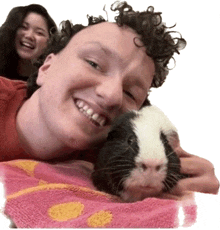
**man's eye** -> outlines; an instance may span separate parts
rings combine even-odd
[[[97,63],[93,62],[94,61],[87,60],[87,61],[93,68],[97,69],[99,67]]]
[[[129,96],[131,99],[135,100],[135,97],[133,96],[134,95],[129,92],[130,91],[125,91],[125,94]]]

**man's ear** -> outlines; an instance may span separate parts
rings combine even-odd
[[[39,68],[38,72],[38,76],[36,82],[38,86],[42,86],[42,85],[47,77],[47,74],[49,69],[51,65],[51,64],[56,56],[54,53],[52,53],[48,55],[45,60],[42,66]]]

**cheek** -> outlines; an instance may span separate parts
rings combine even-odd
[[[37,44],[37,46],[38,50],[42,51],[45,47],[46,49],[48,39],[43,37],[38,37],[36,38]]]
[[[22,33],[18,30],[15,37],[15,46],[17,47],[19,44],[20,40],[22,36]]]
[[[20,38],[23,34],[22,30],[18,29],[16,33],[15,39]]]

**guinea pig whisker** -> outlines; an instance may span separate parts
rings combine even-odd
[[[164,187],[166,188],[163,188],[167,191],[171,190],[172,187],[170,186],[169,185],[166,179],[164,182],[163,180]]]
[[[121,167],[133,167],[134,166],[133,162],[128,162],[130,161],[125,162],[127,161],[112,161],[114,162],[110,162],[106,164],[106,167],[112,167],[116,168]]]
[[[115,177],[111,178],[115,180],[119,178],[121,181],[122,177],[123,179],[125,175],[129,175],[127,174],[123,175],[123,178],[120,174],[116,174],[116,175],[113,176]]]
[[[180,164],[168,164],[168,168],[171,169],[176,170],[174,171],[179,171],[180,169]]]
[[[169,170],[176,171],[176,174],[180,169],[180,167],[178,166],[169,166],[169,168],[168,166]]]
[[[124,159],[120,159],[122,160],[117,159],[119,160],[109,161],[105,164],[109,164],[117,162],[117,163],[120,162],[124,163],[128,163],[132,164],[134,162]]]
[[[181,175],[180,174],[176,174],[171,172],[171,173],[168,174],[166,178],[163,182],[164,186],[165,186],[165,190],[169,191],[170,190],[171,190],[173,186],[175,186],[180,179],[181,179]]]
[[[178,166],[179,168],[180,164],[181,163],[169,163],[169,166]]]
[[[119,192],[119,188],[121,184],[126,180],[124,179],[130,175],[129,174],[125,175],[125,176],[123,179],[122,177],[118,184],[116,190],[118,194]]]
[[[115,166],[113,167],[120,167],[123,166],[121,167],[126,166],[130,166],[134,165],[134,164],[128,161],[127,162],[125,161],[111,161],[113,162],[109,162],[109,163],[105,165],[109,167]]]
[[[125,172],[123,171],[127,172],[130,167],[123,168],[119,166],[120,167],[108,167],[100,169],[95,170],[98,172],[104,171],[112,175],[113,174],[117,174],[121,172]]]
[[[108,175],[110,176],[114,176],[115,179],[122,176],[122,173],[124,177],[125,174],[128,174],[128,170],[122,170],[120,171],[115,172],[115,171],[113,172],[109,172]]]
[[[181,174],[179,174],[175,176],[179,179],[177,180],[179,180],[183,178]]]
[[[125,162],[134,163],[132,161],[125,158],[119,159],[118,160],[118,156],[114,156],[110,158],[109,158],[106,164],[107,166],[110,162],[110,164],[113,162]]]
[[[126,151],[130,149],[134,152],[136,151],[130,146],[128,146],[128,149],[127,147]]]
[[[110,168],[108,171],[112,174],[116,174],[120,172],[128,171],[128,168],[123,168],[125,169],[121,168],[116,169],[118,168],[114,169],[116,168]]]
[[[174,154],[177,154],[173,151],[171,152],[166,156],[168,157]]]
[[[167,179],[163,182],[165,186],[168,191],[176,184],[176,181],[174,181],[171,179],[172,180]]]
[[[169,191],[171,189],[169,185],[165,182],[164,183],[164,189],[165,191]]]
[[[126,169],[126,170],[131,168],[131,165],[118,165],[116,166],[114,168],[114,166],[109,169],[113,169],[116,170],[119,169]]]
[[[176,181],[180,180],[179,179],[177,174],[170,173],[169,175],[168,173],[168,178],[172,179]]]

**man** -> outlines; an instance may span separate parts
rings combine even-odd
[[[1,137],[2,142],[0,153],[1,161],[20,158],[29,158],[47,160],[69,156],[76,157],[80,151],[89,150],[104,142],[113,120],[122,113],[132,109],[139,110],[146,102],[150,87],[158,87],[162,85],[168,73],[167,65],[174,52],[178,52],[187,43],[181,37],[176,44],[161,20],[160,14],[154,12],[152,7],[143,13],[135,12],[126,2],[116,6],[115,10],[119,10],[119,15],[116,19],[116,23],[105,22],[103,18],[89,18],[89,27],[84,27],[79,25],[73,26],[67,21],[61,35],[53,41],[44,61],[40,66],[36,80],[37,87],[29,90],[29,99],[25,100],[26,86],[21,82],[13,82],[0,77],[1,93],[1,112],[2,116],[0,124],[2,132]],[[205,160],[185,153],[178,144],[176,150],[181,158],[182,172],[193,176],[180,181],[176,189],[177,193],[187,190],[204,192],[217,193],[219,185],[211,163]]]

